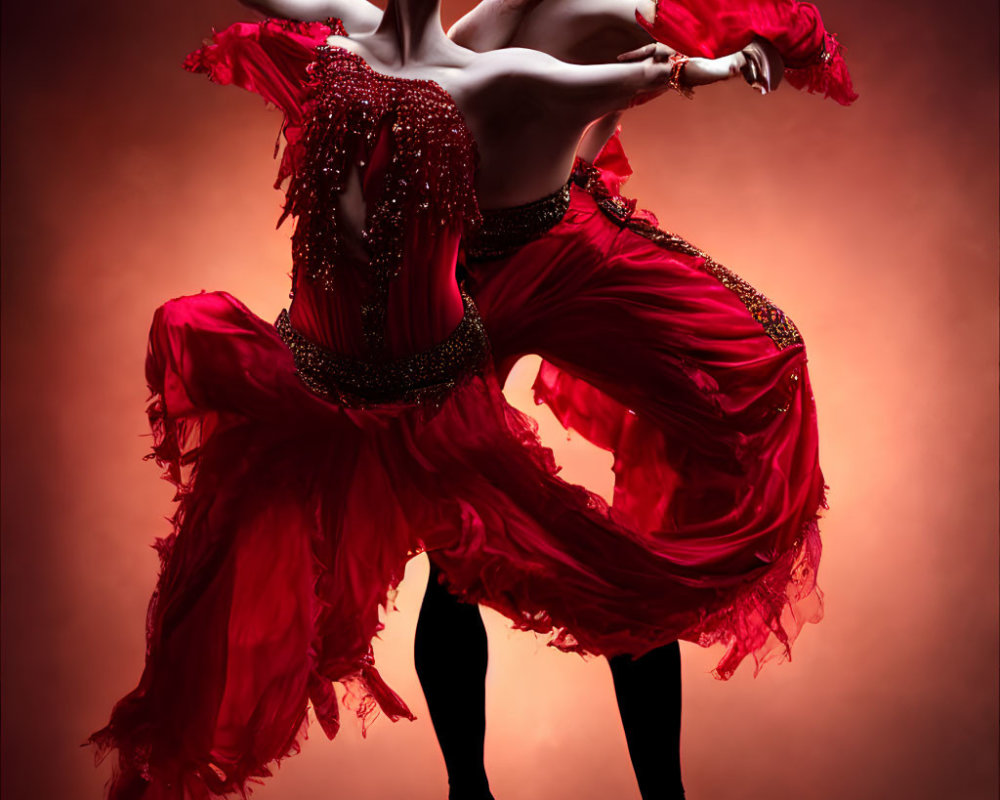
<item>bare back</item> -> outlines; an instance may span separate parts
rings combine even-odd
[[[561,187],[569,176],[581,136],[592,120],[627,103],[628,87],[618,87],[616,94],[587,80],[599,75],[619,76],[625,84],[643,73],[640,64],[585,67],[566,65],[539,51],[513,48],[476,54],[449,41],[401,64],[396,47],[376,34],[351,37],[331,37],[329,43],[360,55],[377,72],[399,78],[435,81],[451,96],[476,140],[480,159],[476,190],[482,208],[506,207],[532,201]],[[585,79],[574,83],[577,75]]]
[[[495,0],[481,0],[480,4],[451,28],[448,35],[461,45],[480,51],[507,47],[533,49],[568,63],[583,65],[614,63],[619,55],[651,44],[654,40],[639,23],[637,15],[652,23],[656,9],[656,0]],[[594,122],[578,142],[576,156],[592,161],[618,127],[622,112],[616,111]]]

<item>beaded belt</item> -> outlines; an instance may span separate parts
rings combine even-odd
[[[570,184],[568,183],[551,194],[528,204],[502,209],[482,211],[482,226],[469,236],[465,243],[466,255],[470,260],[481,261],[501,258],[509,255],[526,244],[542,236],[563,219],[570,205]]]
[[[292,326],[286,309],[282,311],[275,325],[279,336],[292,353],[299,378],[313,392],[347,406],[358,407],[395,403],[440,403],[462,379],[480,371],[491,354],[484,326],[473,301],[463,291],[464,315],[460,323],[445,340],[425,351],[395,359],[380,361],[366,360],[335,352],[303,335]]]

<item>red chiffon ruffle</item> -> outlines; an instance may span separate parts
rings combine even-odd
[[[147,664],[139,685],[115,707],[109,725],[92,738],[102,752],[119,750],[118,772],[109,797],[184,800],[244,789],[248,781],[269,774],[270,764],[295,750],[310,701],[325,733],[332,738],[340,725],[333,681],[348,684],[359,715],[369,717],[378,707],[392,719],[412,716],[404,702],[383,683],[373,663],[369,641],[380,628],[379,612],[412,555],[430,549],[455,593],[498,609],[519,627],[547,634],[564,651],[637,654],[678,638],[738,640],[739,653],[761,645],[759,627],[745,615],[776,566],[764,559],[723,581],[707,579],[704,565],[689,557],[690,543],[652,542],[615,523],[600,498],[558,479],[551,453],[538,444],[531,421],[506,404],[491,373],[471,376],[437,407],[391,406],[360,410],[329,403],[305,389],[277,332],[224,292],[181,297],[158,310],[152,326],[147,367],[156,458],[179,491],[173,534],[158,544],[164,565],[149,609]],[[782,576],[797,553],[780,555]],[[771,622],[770,607],[755,613]]]
[[[620,519],[643,533],[649,548],[686,564],[701,586],[717,591],[720,601],[697,628],[683,636],[704,644],[722,642],[729,646],[716,671],[727,678],[748,654],[760,665],[766,658],[785,656],[802,625],[822,618],[822,595],[815,582],[821,551],[816,517],[825,504],[814,406],[802,340],[779,347],[741,298],[763,298],[750,287],[673,236],[658,233],[642,215],[616,221],[600,210],[594,197],[574,185],[569,213],[550,232],[504,259],[469,264],[469,283],[488,329],[501,375],[521,356],[532,352],[544,358],[535,386],[536,401],[547,404],[561,423],[615,455],[616,484],[613,507]],[[784,318],[782,314],[763,300],[770,321]]]
[[[793,87],[822,94],[843,105],[851,105],[857,98],[843,55],[843,51],[834,34],[826,30],[818,8],[811,3],[794,0],[657,0],[655,17],[651,24],[636,11],[636,21],[656,39],[687,55],[716,58],[738,52],[758,36],[768,40],[777,48],[786,64],[785,76]]]
[[[524,352],[547,358],[536,391],[563,422],[617,453],[615,511],[584,489],[560,481],[550,452],[538,443],[531,420],[506,404],[491,370],[466,376],[439,404],[350,408],[321,399],[299,380],[292,356],[274,329],[226,293],[205,293],[168,302],[153,317],[147,362],[155,458],[178,489],[173,534],[157,543],[163,566],[149,609],[146,666],[138,687],[121,701],[93,740],[102,753],[119,750],[111,800],[197,800],[245,789],[296,748],[310,703],[325,734],[335,737],[340,723],[335,681],[348,686],[355,712],[367,720],[378,708],[392,719],[413,715],[376,671],[369,643],[380,627],[379,612],[413,554],[430,550],[455,594],[497,608],[519,627],[548,635],[565,651],[637,655],[678,638],[729,645],[717,673],[726,678],[746,655],[784,654],[802,624],[819,618],[817,511],[824,491],[816,455],[815,419],[801,342],[779,348],[705,258],[669,246],[603,214],[592,196],[575,187],[570,212],[551,232],[506,261],[470,266],[470,279],[503,370]],[[218,81],[239,83],[281,104],[295,132],[306,100],[298,93],[314,42],[325,31],[265,23],[221,34],[194,59]],[[424,253],[432,238],[414,225],[414,252]],[[294,147],[282,171],[300,167]],[[416,320],[429,330],[436,324],[432,312]],[[437,240],[457,238],[457,231],[437,229]],[[422,264],[403,259],[407,279]],[[295,304],[311,300],[304,287]]]
[[[316,59],[316,47],[325,43],[329,36],[346,34],[340,21],[334,18],[324,22],[295,22],[277,19],[266,19],[255,23],[236,23],[214,33],[210,41],[188,55],[183,64],[187,71],[207,74],[212,81],[221,85],[234,85],[258,95],[281,110],[285,116],[282,132],[286,145],[283,152],[275,188],[298,169],[304,156],[302,141],[303,116],[309,97],[310,86],[309,67]],[[281,143],[280,135],[275,147],[276,155]]]

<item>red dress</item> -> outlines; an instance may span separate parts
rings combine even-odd
[[[825,487],[818,459],[818,430],[803,341],[792,320],[752,286],[684,240],[657,227],[654,217],[610,189],[620,182],[615,172],[581,164],[567,190],[527,207],[487,213],[484,226],[470,241],[466,283],[486,324],[501,381],[519,358],[532,353],[544,358],[534,385],[536,402],[546,404],[562,424],[614,454],[615,485],[613,507],[618,519],[641,532],[650,547],[684,563],[702,586],[728,598],[717,610],[712,624],[681,636],[707,645],[719,640],[729,645],[715,672],[727,679],[748,654],[759,666],[768,657],[786,657],[802,625],[822,618],[822,594],[814,582],[822,550],[816,518],[825,504]]]
[[[822,619],[822,595],[815,581],[822,548],[816,519],[825,502],[825,487],[818,460],[818,435],[803,340],[793,322],[761,293],[693,245],[659,228],[655,217],[620,195],[621,182],[632,172],[616,135],[592,165],[582,164],[564,191],[521,208],[492,212],[472,239],[465,274],[488,329],[501,380],[521,355],[538,354],[544,358],[534,386],[536,402],[547,404],[562,424],[614,454],[614,510],[650,542],[689,565],[703,583],[729,600],[715,607],[712,623],[701,628],[698,643],[726,642],[729,646],[715,673],[727,679],[748,654],[758,666],[769,657],[790,657],[790,645],[804,624]],[[635,17],[651,36],[685,54],[714,58],[738,51],[758,35],[769,40],[784,58],[788,83],[848,105],[857,98],[837,37],[826,28],[815,4],[791,0],[659,0],[653,22]]]
[[[547,633],[564,650],[638,654],[679,637],[732,640],[738,653],[757,646],[770,616],[758,613],[760,586],[783,593],[793,554],[761,549],[755,571],[724,569],[725,581],[708,576],[692,540],[660,540],[619,524],[598,497],[558,479],[551,453],[538,444],[531,421],[505,403],[492,368],[482,322],[454,279],[461,237],[480,221],[473,188],[476,147],[455,104],[436,83],[381,76],[348,51],[322,46],[331,27],[267,22],[230,27],[192,57],[188,67],[259,92],[286,110],[288,144],[280,173],[290,178],[286,213],[295,217],[293,303],[276,325],[262,321],[228,293],[204,293],[167,302],[153,317],[147,363],[156,458],[179,490],[173,534],[157,543],[163,566],[149,609],[146,665],[138,687],[115,706],[109,724],[92,738],[101,751],[119,750],[109,797],[183,800],[245,790],[248,781],[269,774],[271,763],[295,751],[309,705],[331,739],[340,725],[333,682],[350,683],[361,717],[380,709],[393,719],[412,714],[379,677],[369,643],[379,627],[378,611],[414,554],[432,550],[455,593],[498,609],[522,628]],[[338,234],[338,195],[356,169],[368,210],[363,253]]]
[[[593,165],[581,164],[567,189],[527,206],[490,213],[471,241],[465,273],[487,327],[501,380],[521,355],[538,354],[544,358],[534,388],[537,402],[547,404],[562,424],[614,454],[615,486],[613,507],[621,519],[644,534],[649,545],[680,560],[727,601],[714,606],[711,623],[681,637],[729,645],[715,672],[724,679],[751,653],[758,666],[769,657],[790,657],[790,645],[804,624],[822,619],[822,595],[815,581],[822,548],[816,519],[825,502],[825,487],[818,459],[818,433],[803,341],[793,322],[753,286],[683,239],[659,228],[655,217],[621,195],[620,188],[631,169],[615,135]],[[740,50],[757,35],[769,39],[784,57],[788,82],[848,105],[856,99],[841,47],[812,4],[793,0],[662,0],[650,25],[637,12],[636,19],[654,38],[690,55],[717,57]]]

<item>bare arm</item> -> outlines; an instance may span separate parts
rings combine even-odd
[[[694,58],[685,60],[677,81],[677,89],[682,92],[692,87],[727,79],[736,75],[744,68],[747,60],[741,52],[731,56],[715,59]],[[592,163],[617,129],[623,115],[622,109],[607,114],[594,122],[589,126],[581,139],[577,149],[577,156]],[[650,58],[662,62],[667,62],[679,54],[663,44],[652,44],[619,56],[620,60],[627,61],[639,58]]]
[[[654,0],[576,0],[572,3],[548,3],[544,0],[483,0],[451,28],[448,35],[457,44],[479,52],[508,47],[525,47],[545,52],[563,61],[594,64],[610,62],[621,50],[633,48],[630,55],[667,57],[675,52],[663,44],[656,44],[635,19],[638,12],[650,21],[656,12]],[[767,42],[758,41],[743,51],[718,58],[690,58],[682,76],[682,86],[690,88],[726,80],[743,73],[752,84],[775,88],[783,66],[773,64],[774,49]],[[748,68],[747,52],[753,49],[755,63],[765,69]]]
[[[764,94],[776,89],[780,83],[784,67],[783,60],[775,47],[768,41],[758,37],[742,51],[714,59],[700,58],[687,58],[680,82],[682,87],[689,88],[713,83],[742,75],[752,87]],[[663,43],[653,43],[618,56],[619,60],[633,60],[644,58],[663,60],[676,56],[676,52]]]
[[[680,81],[682,87],[691,88],[721,81],[740,75],[747,65],[747,57],[744,52],[740,52],[714,59],[695,57],[686,59]],[[665,61],[678,55],[675,50],[662,43],[652,43],[617,57],[621,61],[631,61],[640,59],[651,58],[657,61]]]
[[[480,148],[481,168],[477,178],[477,188],[483,208],[504,207],[538,199],[566,182],[583,132],[592,121],[627,105],[637,95],[666,91],[673,65],[648,61],[624,64],[570,65],[534,50],[509,48],[483,53],[466,68],[459,102]]]
[[[692,87],[727,79],[739,73],[746,60],[740,53],[733,56],[717,59],[692,58],[687,61],[680,76],[678,89],[683,92]],[[577,156],[588,162],[593,162],[616,131],[623,116],[623,110],[617,110],[605,115],[591,124],[587,129],[580,141],[577,151]]]
[[[577,156],[587,162],[594,162],[607,142],[615,133],[621,120],[623,111],[615,111],[599,119],[589,126],[581,139],[577,149]]]
[[[495,73],[497,80],[506,81],[509,87],[521,93],[524,104],[543,109],[569,126],[584,126],[609,113],[625,109],[640,98],[644,100],[673,88],[671,78],[675,76],[676,65],[670,61],[659,61],[651,57],[625,63],[582,65],[564,63],[537,51],[511,48],[484,54],[482,64]]]
[[[376,6],[364,0],[240,0],[243,4],[268,16],[303,21],[325,20],[330,17],[340,18],[348,34],[370,32],[376,28],[382,17],[382,11]]]
[[[479,52],[485,52],[510,46],[521,21],[543,0],[482,0],[476,6],[456,22],[448,31],[448,37],[461,46]]]

